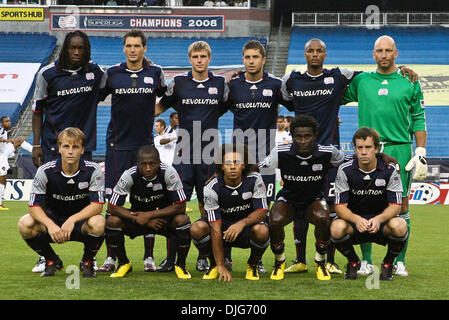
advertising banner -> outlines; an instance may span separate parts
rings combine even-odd
[[[2,7],[0,10],[0,21],[44,21],[44,8],[18,8]]]
[[[138,29],[143,31],[160,32],[225,32],[225,19],[224,15],[210,15],[206,16],[200,15],[165,15],[143,14],[82,14],[50,13],[50,31],[68,31],[72,30],[95,31],[128,31],[134,29]]]

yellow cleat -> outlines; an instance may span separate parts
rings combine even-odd
[[[2,205],[0,205],[0,211],[7,210],[9,210],[9,208],[5,207]]]
[[[315,265],[317,278],[319,280],[331,280],[331,277],[327,269],[326,270],[325,262],[323,261],[319,262],[315,261]]]
[[[285,261],[279,261],[275,260],[275,264],[274,269],[271,274],[270,279],[273,280],[280,280],[284,279]]]
[[[191,274],[187,271],[186,267],[184,266],[175,265],[174,269],[176,276],[180,279],[189,279],[191,278]]]
[[[244,277],[248,280],[259,280],[259,274],[258,265],[251,265],[247,264],[246,277]]]
[[[207,272],[203,275],[203,279],[208,280],[216,279],[218,276],[218,268],[216,265],[215,267],[209,268]]]
[[[328,262],[326,264],[326,268],[328,271],[328,272],[332,274],[332,273],[337,274],[342,274],[344,273],[340,270],[338,265],[337,264],[333,264]]]
[[[132,271],[132,264],[130,263],[126,263],[128,264],[123,264],[119,265],[116,271],[110,275],[110,277],[115,278],[120,278],[125,277],[128,273]]]
[[[299,262],[293,264],[284,271],[287,273],[300,273],[307,272],[308,270],[308,266],[305,264],[301,262]]]
[[[194,212],[193,211],[193,209],[186,207],[186,208],[185,212],[188,213]]]

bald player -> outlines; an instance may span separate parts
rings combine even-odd
[[[359,127],[367,126],[377,130],[380,136],[381,144],[381,151],[394,157],[398,160],[401,170],[401,178],[403,187],[401,212],[400,216],[407,221],[409,235],[410,233],[409,197],[412,175],[414,180],[423,181],[427,175],[426,152],[426,142],[427,138],[425,112],[423,93],[419,81],[413,82],[402,76],[395,62],[399,54],[394,39],[385,35],[378,38],[375,42],[372,54],[377,66],[375,71],[363,73],[354,78],[344,95],[344,103],[358,101],[358,121]],[[404,276],[408,276],[408,272],[405,266],[407,243],[395,261],[395,274]],[[363,244],[362,249],[363,259],[369,263],[371,258],[371,244]],[[416,147],[413,157],[412,150],[413,140],[412,135],[415,139]]]

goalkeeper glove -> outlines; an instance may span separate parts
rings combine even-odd
[[[417,147],[415,150],[415,155],[407,164],[405,168],[406,171],[409,171],[416,167],[414,174],[413,179],[418,181],[422,181],[426,178],[427,172],[426,150],[424,147]]]

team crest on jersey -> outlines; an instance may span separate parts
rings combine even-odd
[[[218,89],[215,87],[212,87],[208,88],[208,93],[212,95],[213,94],[218,94]]]
[[[334,78],[332,77],[325,77],[324,80],[324,84],[334,84]]]
[[[319,171],[323,170],[323,165],[321,164],[313,164],[312,166],[312,170],[315,171]]]
[[[78,186],[80,190],[81,189],[85,189],[88,188],[89,184],[88,182],[79,182]]]
[[[94,73],[90,72],[88,73],[86,73],[86,79],[89,80],[94,80],[95,78],[95,77]]]
[[[144,77],[144,83],[149,84],[153,84],[154,82],[152,77]]]
[[[244,192],[242,195],[242,199],[245,200],[247,200],[251,198],[252,196],[252,192]]]
[[[385,179],[376,179],[375,181],[375,185],[378,186],[385,186],[386,184],[386,183]]]
[[[382,88],[378,90],[378,94],[379,96],[384,95],[386,95],[384,96],[388,95],[388,89],[384,88]]]
[[[263,97],[264,96],[272,97],[273,95],[273,91],[270,89],[264,89],[262,93]]]
[[[158,183],[156,184],[154,184],[153,187],[153,191],[158,191],[163,189],[162,184]]]

